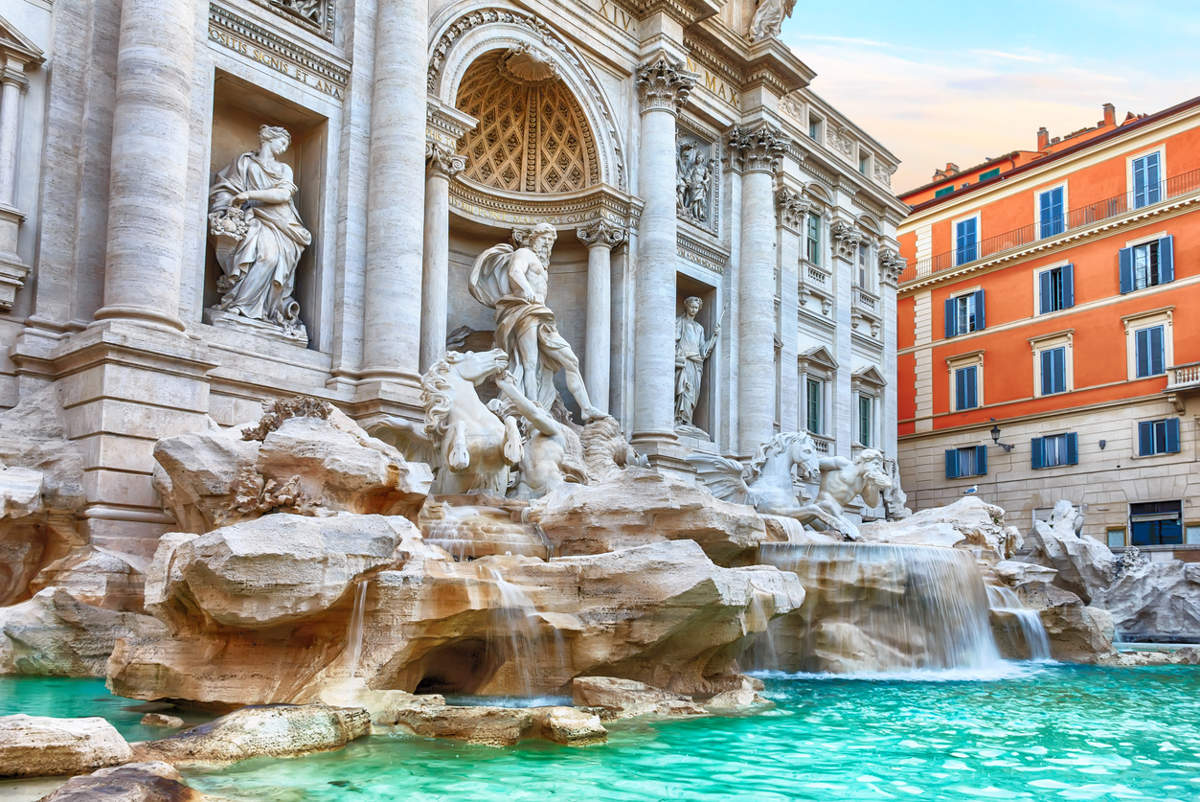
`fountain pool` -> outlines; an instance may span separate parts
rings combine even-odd
[[[283,761],[255,760],[217,771],[187,773],[192,786],[229,799],[262,802],[323,802],[466,799],[540,800],[670,800],[1097,799],[1193,800],[1200,797],[1200,668],[1184,667],[1120,669],[1023,662],[987,679],[966,680],[959,671],[877,676],[871,679],[801,675],[764,675],[775,709],[756,715],[613,725],[608,745],[576,749],[536,742],[504,750],[400,736],[378,736],[360,740],[342,751]],[[107,716],[129,738],[145,737],[126,701],[107,695],[98,680],[0,679],[0,713]]]

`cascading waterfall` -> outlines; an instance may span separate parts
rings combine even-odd
[[[561,634],[556,628],[540,626],[539,611],[528,595],[517,585],[505,579],[497,568],[486,567],[487,576],[495,584],[500,600],[500,606],[495,611],[494,632],[498,640],[506,640],[508,645],[508,660],[517,688],[522,696],[531,697],[539,690],[545,690],[543,674],[556,674],[566,663],[565,645]]]
[[[357,676],[361,657],[364,627],[365,606],[369,580],[365,579],[359,579],[356,585],[354,603],[347,638],[351,651],[350,668],[350,678]]]
[[[993,611],[1011,616],[1019,628],[1030,653],[1030,659],[1034,661],[1047,661],[1052,660],[1048,635],[1037,612],[1025,607],[1011,588],[987,585],[989,608]]]
[[[800,610],[771,622],[776,665],[765,664],[768,659],[762,647],[750,658],[761,668],[808,671],[861,672],[923,669],[990,669],[1003,665],[990,628],[988,598],[982,578],[971,555],[960,550],[930,546],[864,543],[796,544],[764,544],[760,549],[760,561],[799,574],[808,596]]]

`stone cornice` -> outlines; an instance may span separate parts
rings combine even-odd
[[[490,187],[483,187],[461,176],[450,184],[450,208],[461,216],[488,225],[508,228],[533,226],[540,222],[547,222],[561,230],[572,229],[602,218],[615,225],[636,227],[644,204],[639,199],[604,184],[572,193],[553,195],[538,195],[502,192]]]
[[[460,140],[478,125],[478,120],[452,107],[448,106],[435,97],[430,97],[427,102],[427,117],[426,136],[427,144],[436,144],[451,150],[457,150]]]
[[[788,151],[788,141],[780,129],[767,123],[763,123],[755,127],[735,126],[728,134],[728,146],[735,168],[742,172],[767,172],[775,175],[781,170],[783,157]]]
[[[616,0],[640,19],[655,13],[664,13],[686,27],[694,24],[699,21],[718,14],[721,8],[722,2],[717,0]]]
[[[729,261],[730,252],[722,247],[706,242],[681,230],[677,234],[677,256],[691,261],[718,274],[723,274]]]
[[[684,46],[693,57],[735,84],[741,92],[765,85],[781,96],[808,85],[816,74],[778,39],[771,38],[749,45],[745,38],[716,20],[711,20],[686,32],[684,38]]]
[[[675,115],[686,102],[698,79],[696,75],[685,70],[681,63],[670,60],[663,54],[636,69],[635,81],[642,110],[663,110]]]

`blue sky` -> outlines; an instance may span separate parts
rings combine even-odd
[[[898,191],[928,182],[934,169],[951,160],[963,167],[1011,150],[1034,148],[1036,128],[1044,124],[1055,137],[1098,122],[1103,102],[1115,103],[1119,120],[1126,112],[1149,113],[1200,94],[1200,63],[1195,42],[1200,41],[1200,3],[1195,0],[1015,0],[1003,3],[873,0],[800,0],[792,17],[783,27],[782,38],[817,74],[811,88],[845,113],[904,161],[892,185]]]

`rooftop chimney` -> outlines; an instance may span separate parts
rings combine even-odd
[[[1037,130],[1037,151],[1045,151],[1050,145],[1050,139],[1048,130],[1044,125]]]
[[[1112,103],[1105,103],[1102,108],[1103,110],[1103,118],[1102,125],[1105,127],[1110,127],[1116,125],[1115,108]]]

